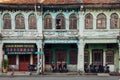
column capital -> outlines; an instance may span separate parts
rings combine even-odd
[[[85,43],[83,39],[79,39],[81,40],[76,44],[79,46],[85,46],[86,43]]]

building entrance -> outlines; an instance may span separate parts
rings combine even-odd
[[[30,55],[28,54],[26,55],[19,55],[19,70],[22,71],[28,71],[28,67],[30,64]]]
[[[58,69],[60,64],[62,64],[62,67],[66,62],[66,50],[64,50],[58,49],[60,50],[56,50],[56,57],[57,65],[57,69]]]
[[[95,65],[103,65],[103,50],[101,49],[94,49],[92,52],[92,63]]]

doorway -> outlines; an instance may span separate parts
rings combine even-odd
[[[92,63],[95,65],[103,65],[103,50],[101,49],[93,49],[92,52]]]
[[[29,54],[27,55],[23,54],[25,55],[19,55],[19,70],[22,71],[28,71],[28,67],[30,64],[30,55]]]
[[[56,56],[57,68],[58,70],[59,64],[63,63],[62,64],[62,65],[66,63],[66,50],[61,50],[63,49],[59,50],[56,50]]]

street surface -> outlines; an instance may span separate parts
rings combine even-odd
[[[120,80],[120,76],[105,76],[107,77],[103,76],[105,77],[101,76],[93,76],[95,75],[91,76],[87,75],[89,76],[85,75],[87,76],[75,76],[69,75],[71,76],[67,75],[69,76],[46,76],[42,75],[44,76],[23,76],[19,77],[21,76],[17,76],[11,77],[13,76],[7,77],[0,77],[0,80]]]

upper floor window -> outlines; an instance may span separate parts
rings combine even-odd
[[[3,26],[3,29],[11,29],[11,17],[9,13],[5,13],[7,14],[4,14],[3,19],[3,24],[4,22]]]
[[[15,21],[16,25],[15,29],[25,29],[25,20],[23,15],[22,14],[18,14],[17,16],[16,14]]]
[[[69,29],[77,29],[77,18],[75,14],[71,14],[73,15],[70,15],[69,20]]]
[[[85,15],[85,29],[93,29],[93,16],[89,13]]]
[[[106,16],[102,13],[98,15],[97,18],[97,29],[106,29]]]
[[[29,27],[29,29],[37,29],[36,21],[37,23],[36,16],[33,14],[32,13],[29,17],[28,21]]]
[[[46,14],[48,15],[45,15],[44,20],[44,29],[52,29],[52,18],[50,14]]]
[[[113,29],[118,29],[119,28],[119,24],[117,23],[119,23],[118,19],[118,15],[116,13],[112,13],[114,14],[111,14],[110,23],[110,28]]]
[[[63,14],[59,14],[58,16],[57,14],[56,21],[56,29],[65,29],[65,18]]]

